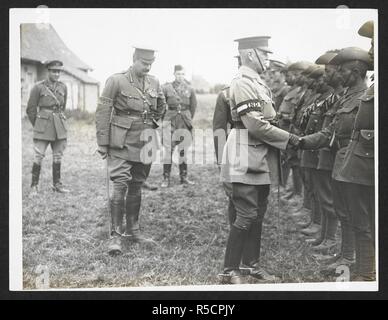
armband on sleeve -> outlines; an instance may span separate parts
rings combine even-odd
[[[260,100],[256,99],[251,99],[253,100],[248,100],[240,103],[236,106],[236,110],[239,116],[245,115],[246,114],[252,111],[257,111],[262,112],[262,103]]]
[[[100,99],[99,100],[98,103],[104,106],[110,107],[113,106],[113,101],[112,99],[107,97],[102,96],[98,98]]]

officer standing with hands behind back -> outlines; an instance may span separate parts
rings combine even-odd
[[[53,153],[52,173],[53,179],[53,191],[61,193],[67,193],[70,191],[64,187],[61,182],[61,162],[63,154],[67,144],[67,131],[66,118],[64,114],[67,98],[67,89],[65,84],[59,80],[63,67],[63,63],[57,59],[46,63],[48,74],[47,79],[39,82],[32,88],[28,102],[26,112],[30,121],[33,126],[33,131],[34,149],[35,153],[32,171],[31,196],[37,194],[42,161],[45,156],[46,149],[50,143]]]
[[[190,135],[193,127],[192,122],[197,106],[197,101],[195,93],[189,82],[185,78],[185,69],[180,65],[175,65],[174,72],[175,81],[163,85],[163,91],[166,98],[168,109],[163,118],[164,128],[171,126],[171,131],[163,133],[163,144],[167,150],[167,159],[163,166],[163,179],[162,187],[170,187],[170,176],[172,165],[172,154],[175,148],[178,147],[180,156],[179,163],[179,172],[181,184],[192,185],[195,183],[187,178],[188,173],[187,158],[186,152],[189,145],[188,137],[185,141],[177,141],[178,137],[174,137],[174,132],[179,129],[187,130]],[[170,140],[169,133],[171,132],[171,138]]]

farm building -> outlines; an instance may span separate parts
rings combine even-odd
[[[26,106],[31,88],[38,81],[45,79],[47,75],[47,71],[44,65],[45,61],[58,59],[64,63],[64,71],[61,76],[60,80],[66,84],[68,90],[67,109],[78,109],[83,111],[94,112],[96,107],[99,94],[99,82],[88,75],[92,68],[81,60],[68,48],[52,26],[49,24],[40,24],[26,23],[28,24],[21,24],[21,95],[22,105]]]

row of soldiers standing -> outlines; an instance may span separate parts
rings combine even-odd
[[[368,21],[359,29],[359,35],[372,38],[372,45],[369,52],[353,47],[329,51],[320,56],[314,63],[301,61],[287,65],[277,61],[271,61],[270,66],[261,76],[267,86],[271,88],[274,107],[277,112],[277,126],[293,135],[299,137],[299,142],[281,151],[281,182],[285,189],[282,201],[287,201],[296,197],[303,197],[303,206],[290,214],[294,217],[310,217],[306,223],[299,222],[300,232],[307,236],[306,240],[311,246],[315,258],[323,265],[321,272],[326,276],[335,275],[340,266],[347,266],[350,270],[353,281],[375,281],[375,229],[374,194],[374,87],[366,88],[366,72],[373,69],[373,21]],[[234,102],[232,89],[228,86],[219,94],[213,121],[214,130],[228,130],[228,122],[232,128],[240,127],[225,110],[240,109]],[[259,255],[253,264],[242,257],[239,267],[229,268],[228,247],[225,258],[224,276],[228,283],[241,283],[246,267],[250,267],[249,274],[264,280],[275,280],[259,264]],[[235,223],[237,196],[232,192],[237,181],[224,180],[225,191],[230,198],[229,209],[231,228],[230,241]],[[341,232],[340,249],[336,254],[337,243],[336,234],[339,227]],[[215,138],[216,151],[225,149],[218,145],[219,141]],[[224,165],[220,153],[217,153],[218,162]],[[261,227],[259,227],[256,237],[261,237]],[[292,171],[292,184],[287,182]],[[238,236],[234,236],[234,243],[238,242]],[[247,128],[251,136],[255,133]]]

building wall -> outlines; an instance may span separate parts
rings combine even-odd
[[[61,81],[65,83],[67,87],[67,93],[68,93],[66,109],[72,110],[77,109],[81,109],[82,111],[82,99],[80,100],[79,94],[79,90],[82,85],[83,85],[79,80],[75,78],[71,75],[64,72],[61,74],[60,81]]]
[[[36,64],[28,63],[22,63],[21,66],[21,98],[22,106],[26,106],[28,101],[29,95],[30,92],[33,86],[38,80],[38,68]]]
[[[85,111],[87,111],[93,114],[96,110],[99,94],[99,86],[96,84],[85,84],[84,89],[85,87]]]

